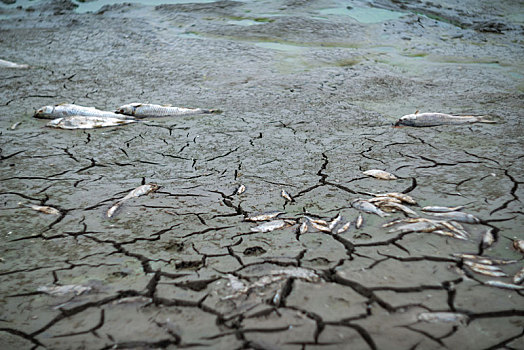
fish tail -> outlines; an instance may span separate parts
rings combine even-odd
[[[203,110],[203,113],[206,114],[218,114],[223,113],[223,111],[219,109],[207,109]]]
[[[487,116],[477,116],[477,122],[482,123],[495,124],[498,122],[488,119],[491,117]]]

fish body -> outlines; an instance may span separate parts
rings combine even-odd
[[[273,270],[269,273],[274,276],[284,276],[287,278],[291,277],[301,279],[310,282],[318,282],[320,279],[319,275],[312,270],[307,269],[299,267],[295,268],[291,268],[278,270]]]
[[[53,106],[45,106],[37,110],[33,116],[36,118],[44,119],[48,119],[63,118],[73,116],[86,116],[102,118],[115,118],[120,120],[125,119],[134,119],[133,117],[127,116],[121,114],[117,114],[112,112],[100,110],[93,107],[89,107],[81,106],[73,104],[60,104]]]
[[[396,123],[395,126],[429,127],[435,126],[446,125],[458,125],[476,123],[497,123],[494,121],[489,120],[484,116],[458,116],[442,113],[419,113],[415,114],[410,114],[402,116]]]
[[[111,207],[108,210],[106,214],[108,218],[111,218],[122,204],[129,199],[141,196],[146,195],[157,190],[160,187],[156,184],[151,183],[149,184],[141,185],[130,192],[123,198],[117,202]]]
[[[308,230],[308,222],[306,219],[299,227],[298,232],[301,234],[305,234]]]
[[[28,207],[36,211],[38,211],[46,214],[55,215],[60,215],[60,211],[58,209],[48,206],[42,206],[29,204]]]
[[[364,221],[363,217],[361,213],[360,212],[355,222],[355,228],[358,229],[362,226]]]
[[[245,192],[246,190],[246,186],[242,184],[235,190],[234,194],[239,195]]]
[[[363,172],[364,175],[375,177],[375,178],[385,180],[396,180],[397,178],[396,176],[388,172],[381,170],[376,169],[372,169]]]
[[[495,280],[489,280],[482,282],[486,285],[495,287],[500,288],[514,290],[524,290],[524,286],[522,286],[514,284],[507,283]]]
[[[14,130],[22,123],[20,120],[19,122],[15,122],[10,128],[10,130]]]
[[[521,253],[523,253],[524,255],[524,240],[514,240],[512,245],[513,245],[514,248]]]
[[[107,127],[119,126],[131,123],[138,122],[134,120],[125,120],[117,118],[109,117],[100,117],[90,116],[74,115],[55,119],[49,122],[46,126],[56,128],[72,130],[75,129],[91,129]]]
[[[329,224],[328,228],[332,231],[333,231],[336,226],[342,221],[342,217],[339,213]]]
[[[523,267],[514,275],[513,279],[513,283],[517,285],[521,284],[524,280],[524,267]]]
[[[406,203],[416,205],[417,203],[412,197],[403,193],[394,192],[390,193],[387,193],[383,195],[385,196],[398,199]]]
[[[261,221],[265,221],[273,219],[282,214],[284,214],[284,212],[278,211],[269,211],[271,212],[267,212],[259,214],[249,217],[245,218],[245,221],[250,221],[254,222]]]
[[[438,229],[436,225],[431,222],[425,221],[419,221],[421,222],[410,223],[403,225],[399,226],[388,231],[388,233],[397,233],[422,232],[426,232],[424,233],[432,232]]]
[[[445,230],[433,230],[435,231],[431,231],[431,233],[454,238],[463,240],[467,240],[467,238],[461,235],[459,235],[451,231]]]
[[[472,254],[455,253],[451,255],[465,260],[474,260],[479,263],[487,265],[504,265],[513,264],[518,262],[518,260],[506,260],[495,258],[486,257]]]
[[[468,261],[463,262],[473,271],[478,273],[481,274],[492,277],[505,277],[507,276],[501,269],[496,266],[490,265],[486,265],[474,262]]]
[[[25,64],[20,64],[13,62],[1,59],[0,60],[0,67],[3,68],[23,69],[25,69],[29,68],[29,65]]]
[[[274,220],[272,221],[266,222],[250,229],[253,232],[260,232],[262,233],[269,232],[286,227],[288,224],[286,221],[282,220]]]
[[[316,229],[322,232],[330,233],[332,230],[327,226],[322,225],[315,222],[311,222],[311,226]]]
[[[422,211],[429,212],[443,213],[450,212],[459,211],[465,207],[463,206],[452,207],[432,206],[426,206],[421,209]]]
[[[282,189],[281,192],[281,197],[283,197],[286,201],[291,202],[295,201],[294,200],[291,196],[286,190]]]
[[[379,204],[380,208],[384,210],[388,209],[399,210],[405,213],[406,215],[411,216],[417,216],[417,213],[412,210],[406,206],[398,203],[392,202],[384,202],[386,203]]]
[[[386,203],[390,202],[397,203],[401,203],[403,202],[399,199],[393,197],[385,196],[378,196],[365,200],[371,203]]]
[[[62,286],[41,286],[37,288],[37,292],[42,292],[50,295],[57,296],[62,296],[67,294],[71,294],[78,295],[88,292],[93,288],[89,286],[77,285],[64,285]]]
[[[179,116],[188,115],[212,113],[216,113],[220,110],[193,108],[176,107],[168,105],[147,104],[141,103],[129,103],[131,104],[124,105],[120,107],[116,110],[116,113],[135,117],[136,118],[159,117]]]
[[[383,217],[390,215],[384,212],[373,204],[368,202],[364,200],[356,200],[351,203],[352,207],[360,211],[371,213],[378,215],[382,217]]]
[[[483,249],[485,249],[489,247],[495,242],[495,238],[493,234],[493,228],[489,228],[483,233],[482,237],[482,241],[481,245]]]
[[[417,318],[420,321],[428,322],[433,323],[462,323],[464,324],[468,322],[469,318],[466,314],[450,312],[425,312],[418,315]]]
[[[340,234],[346,231],[350,228],[351,222],[352,221],[350,221],[346,223],[335,232],[338,234]]]
[[[431,215],[456,221],[461,222],[472,224],[477,224],[482,223],[480,219],[471,214],[464,213],[459,211],[450,211],[452,212],[436,213],[431,213]]]

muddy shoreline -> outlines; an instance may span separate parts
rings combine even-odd
[[[350,7],[337,1],[235,2],[157,5],[113,4],[90,13],[77,13],[75,3],[65,0],[31,4],[30,8],[0,7],[1,59],[31,66],[27,69],[0,68],[0,185],[0,341],[8,349],[210,348],[217,349],[361,349],[520,348],[523,325],[522,291],[497,288],[484,283],[494,279],[508,283],[522,265],[522,254],[511,247],[512,239],[524,239],[523,179],[523,38],[522,7],[510,1],[435,1],[431,3],[395,1],[352,1]],[[482,219],[482,225],[463,224],[470,236],[467,241],[425,233],[389,233],[382,224],[405,216],[397,212],[385,218],[364,212],[364,226],[339,234],[311,230],[303,234],[296,232],[304,216],[331,221],[339,213],[349,222],[360,214],[350,202],[384,192],[405,192],[419,203],[410,207],[422,216],[421,207],[466,205],[464,210]],[[163,118],[115,128],[82,131],[54,130],[31,116],[38,107],[66,102],[112,110],[126,103],[141,102],[221,109],[223,114]],[[392,128],[397,118],[414,111],[491,116],[498,124],[415,128]],[[519,261],[500,268],[508,277],[494,278],[473,272],[456,253]],[[282,219],[296,222],[274,232],[253,232],[246,216],[271,210],[283,211]],[[157,192],[128,201],[112,219],[104,215],[111,205],[145,182],[161,185]],[[420,322],[420,313],[451,312],[466,315],[467,322]],[[370,168],[393,172],[399,179],[385,182],[361,174]],[[496,243],[483,249],[481,239],[486,228],[494,229]],[[29,209],[28,204],[53,206],[61,214],[48,215]],[[52,286],[83,286],[60,295]],[[289,203],[279,195],[283,188],[295,199]],[[243,194],[232,194],[241,183],[247,187]]]

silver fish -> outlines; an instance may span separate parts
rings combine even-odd
[[[339,234],[340,234],[346,231],[350,228],[351,222],[351,221],[348,222],[343,225],[343,226],[338,229],[336,233]]]
[[[440,113],[418,113],[416,114],[410,114],[402,116],[396,123],[395,126],[429,127],[433,126],[446,125],[455,125],[477,123],[496,123],[495,121],[489,120],[484,116],[456,116],[448,114]]]
[[[371,203],[386,203],[390,202],[399,203],[399,205],[402,201],[400,199],[392,197],[386,196],[378,196],[365,200]]]
[[[405,213],[406,215],[411,216],[417,216],[418,214],[406,206],[398,203],[392,202],[385,202],[379,205],[380,208],[384,210],[387,208],[388,209],[392,209],[399,210]]]
[[[355,228],[358,229],[362,226],[364,221],[363,217],[361,213],[360,212],[355,222]]]
[[[10,128],[10,130],[14,130],[22,123],[20,120],[19,122],[15,122]]]
[[[311,221],[311,226],[316,229],[323,232],[331,233],[331,229],[329,227],[319,224],[315,222]]]
[[[6,68],[21,69],[25,69],[29,68],[29,65],[25,64],[20,64],[13,62],[1,59],[0,60],[0,68]]]
[[[487,280],[489,281],[484,281],[483,284],[499,288],[514,290],[524,290],[524,286],[517,285],[503,282],[495,280]]]
[[[369,176],[374,177],[378,179],[387,180],[396,180],[397,178],[396,176],[388,172],[382,170],[374,169],[369,169],[371,170],[364,171],[363,174]]]
[[[295,201],[294,200],[291,196],[286,190],[282,189],[281,192],[281,197],[283,197],[286,201],[291,202]]]
[[[72,116],[60,118],[55,119],[46,124],[46,126],[56,128],[72,130],[77,129],[93,129],[98,128],[119,126],[131,123],[138,122],[134,120],[125,120],[117,118],[107,117],[81,116],[76,115],[77,116]]]
[[[419,222],[411,223],[399,226],[392,229],[387,232],[390,233],[396,233],[423,232],[432,232],[438,229],[438,226],[431,222],[425,221],[421,221]]]
[[[121,114],[132,116],[138,118],[157,117],[161,117],[178,116],[199,114],[216,113],[220,112],[219,110],[211,109],[192,108],[176,107],[169,105],[146,104],[142,103],[129,103],[131,104],[124,105],[120,107],[116,110],[116,113]]]
[[[89,107],[81,106],[73,104],[60,104],[53,106],[45,106],[37,110],[34,115],[35,118],[46,119],[64,118],[71,116],[87,116],[103,118],[129,119],[134,119],[133,117],[127,116],[122,115],[107,111],[100,110],[93,107]]]
[[[332,231],[339,223],[342,219],[342,217],[339,213],[329,224],[328,228]]]
[[[266,222],[250,229],[253,232],[260,232],[262,233],[269,232],[286,227],[289,224],[284,220],[276,220],[272,221]]]
[[[454,253],[452,256],[467,260],[474,260],[480,263],[487,265],[504,265],[513,264],[518,262],[518,260],[507,260],[495,258],[481,256],[472,254]]]
[[[523,267],[514,275],[513,279],[513,283],[518,285],[522,283],[524,280],[524,267]]]
[[[324,220],[318,219],[314,219],[306,216],[305,218],[310,222],[318,224],[324,226],[328,226],[328,223]]]
[[[493,228],[489,228],[483,233],[482,237],[482,241],[481,245],[483,249],[485,249],[489,247],[495,242],[495,238],[493,234]]]
[[[60,211],[58,209],[48,206],[42,206],[29,204],[28,207],[36,211],[38,211],[46,214],[55,215],[60,215]]]
[[[412,197],[403,193],[394,192],[390,193],[387,193],[383,195],[385,196],[398,199],[406,203],[416,205],[417,203]]]
[[[429,212],[444,213],[448,212],[459,211],[463,209],[465,207],[463,206],[452,207],[432,206],[426,206],[421,209],[422,211]]]
[[[495,266],[489,265],[485,265],[473,262],[465,261],[464,263],[473,271],[487,276],[494,277],[506,277],[507,275],[499,268]]]
[[[465,237],[462,235],[457,234],[453,232],[445,230],[433,230],[435,231],[431,231],[431,233],[454,238],[463,240],[467,240],[467,237]]]
[[[364,200],[356,200],[351,203],[352,207],[360,211],[371,213],[384,217],[389,215],[381,210],[371,203],[368,202]]]
[[[269,211],[271,212],[260,213],[262,214],[257,214],[253,216],[245,218],[245,221],[250,221],[255,222],[260,221],[264,221],[272,219],[282,214],[284,214],[284,212],[278,211]]]
[[[305,234],[308,230],[308,222],[306,219],[299,227],[298,232],[301,234]]]
[[[237,195],[239,195],[245,192],[246,190],[246,186],[242,184],[235,190],[234,194]]]
[[[160,187],[156,184],[151,183],[149,184],[142,185],[136,188],[129,193],[123,198],[117,202],[110,208],[108,210],[106,214],[108,218],[111,218],[115,213],[120,206],[126,201],[132,198],[141,196],[146,195],[152,192],[154,192]]]
[[[473,224],[477,224],[481,223],[481,220],[473,215],[457,211],[451,211],[453,212],[437,213],[433,213],[429,214],[431,215],[461,222]]]
[[[423,312],[425,313],[420,313],[417,317],[418,320],[421,321],[433,323],[460,323],[464,324],[468,322],[469,318],[466,314],[449,312]]]

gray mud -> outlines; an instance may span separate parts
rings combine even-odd
[[[482,285],[489,278],[507,282],[523,263],[501,266],[508,277],[492,278],[472,272],[452,253],[468,253],[517,260],[523,256],[512,248],[510,239],[523,239],[523,44],[522,2],[507,1],[401,1],[351,2],[352,10],[344,3],[327,1],[233,2],[147,6],[120,4],[107,6],[93,13],[77,13],[71,1],[55,1],[22,8],[0,7],[1,59],[32,66],[24,70],[0,68],[0,216],[0,343],[4,349],[212,348],[217,349],[469,349],[522,348],[524,306],[521,292]],[[282,209],[287,219],[301,219],[303,211],[328,221],[339,213],[353,221],[359,213],[349,205],[352,200],[390,191],[409,193],[421,205],[467,205],[465,210],[483,219],[483,225],[464,225],[472,235],[468,242],[425,233],[390,234],[380,225],[403,214],[394,213],[386,219],[364,213],[364,226],[339,235],[312,231],[299,235],[296,225],[264,234],[249,231],[255,224],[242,221],[247,214]],[[30,115],[40,106],[64,102],[111,110],[129,102],[142,102],[222,109],[224,113],[152,120],[148,123],[88,131],[53,130]],[[490,116],[499,123],[427,128],[392,128],[397,118],[416,111]],[[162,186],[156,193],[127,201],[113,219],[104,217],[108,208],[137,186],[150,181]],[[425,323],[417,320],[418,313],[447,310],[469,315],[468,323]],[[311,280],[289,276],[262,283],[277,270],[301,267],[315,272],[319,279]],[[82,285],[86,292],[51,295],[38,290],[41,286]],[[393,172],[399,180],[383,181],[361,175],[368,168]],[[19,202],[52,206],[62,211],[60,216],[48,215],[20,206]],[[494,226],[497,242],[484,250],[479,243],[482,230]],[[245,284],[256,283],[263,285],[235,295],[233,275]],[[285,188],[296,200],[287,204],[279,194]],[[242,195],[231,195],[240,183],[248,188]]]

